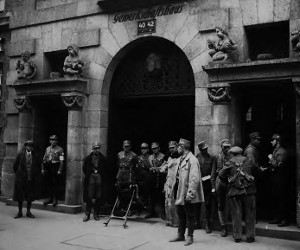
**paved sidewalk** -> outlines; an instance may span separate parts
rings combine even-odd
[[[251,244],[245,242],[237,243],[233,242],[231,236],[224,238],[220,237],[218,233],[213,233],[208,235],[202,230],[195,230],[195,241],[193,245],[186,247],[183,246],[183,242],[173,243],[167,241],[175,236],[177,229],[175,228],[166,227],[163,222],[159,220],[150,222],[128,220],[128,229],[124,229],[122,220],[113,219],[106,228],[102,223],[106,221],[104,217],[99,221],[82,222],[83,213],[72,215],[32,209],[32,213],[36,216],[35,220],[25,217],[18,219],[13,218],[17,211],[16,207],[7,206],[2,202],[0,202],[0,250],[86,250],[90,249],[109,250],[144,250],[163,249],[168,250],[191,249],[208,249],[212,250],[216,249],[229,250],[239,249],[276,250],[282,249],[293,250],[300,250],[300,241],[292,241],[263,237],[256,237],[256,242]]]

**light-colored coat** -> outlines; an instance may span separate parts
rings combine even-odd
[[[200,165],[196,157],[190,152],[189,152],[185,158],[180,162],[180,158],[175,170],[176,174],[178,169],[179,173],[179,180],[177,194],[176,198],[175,205],[185,205],[186,202],[185,199],[187,196],[191,198],[191,203],[195,203],[204,202],[204,197],[202,184],[201,179]],[[174,189],[176,181],[176,177],[173,183],[172,190],[174,196]]]

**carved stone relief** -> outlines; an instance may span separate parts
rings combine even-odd
[[[68,109],[74,109],[78,110],[82,109],[84,100],[84,98],[83,96],[73,95],[71,96],[62,96],[62,99],[65,105]]]
[[[211,87],[207,89],[208,97],[211,102],[229,102],[231,99],[230,91],[230,87]]]
[[[14,103],[19,112],[22,112],[31,110],[32,106],[31,107],[30,99],[27,97],[21,97],[14,99]]]

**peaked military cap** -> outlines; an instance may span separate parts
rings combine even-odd
[[[229,139],[223,139],[221,142],[221,146],[226,147],[231,147],[231,145]]]
[[[273,133],[272,139],[279,140],[281,139],[281,136],[279,134],[275,133],[274,135]]]
[[[201,150],[208,148],[208,145],[205,140],[198,143],[198,148]]]
[[[101,148],[101,146],[99,142],[95,142],[92,146],[92,149],[99,148]]]
[[[243,149],[237,146],[235,146],[231,148],[228,152],[236,155],[239,154],[241,154],[243,150]]]
[[[252,140],[257,139],[261,139],[262,138],[259,133],[260,132],[254,132],[250,134],[249,133],[249,138]]]
[[[180,137],[179,144],[180,145],[190,147],[191,146],[191,142],[188,140],[181,138]]]
[[[24,146],[33,146],[34,144],[32,140],[27,140],[24,144]]]
[[[169,148],[172,147],[176,147],[177,146],[177,142],[175,141],[169,141]]]
[[[52,140],[56,140],[57,141],[58,140],[58,136],[56,135],[51,135],[49,139]]]
[[[143,142],[141,145],[141,148],[149,148],[149,147],[148,143]]]
[[[131,146],[131,141],[129,140],[124,140],[123,143],[123,147],[126,146]]]
[[[159,147],[159,143],[157,142],[153,142],[151,145],[152,150],[154,148],[158,148]]]

